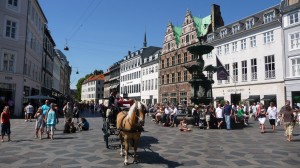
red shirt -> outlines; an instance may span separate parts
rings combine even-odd
[[[2,118],[1,123],[5,124],[9,124],[10,122],[10,118],[8,113],[6,112],[2,112]]]

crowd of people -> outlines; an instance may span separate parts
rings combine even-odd
[[[272,131],[275,132],[277,126],[282,125],[284,126],[285,134],[287,137],[287,141],[292,141],[293,129],[297,123],[300,124],[300,111],[298,105],[291,106],[289,100],[287,100],[285,105],[281,109],[276,108],[275,103],[270,101],[270,105],[267,107],[262,103],[258,102],[254,102],[251,106],[248,101],[244,104],[237,105],[231,104],[226,100],[224,105],[218,103],[216,108],[212,105],[196,105],[190,108],[184,105],[170,105],[156,104],[149,107],[149,115],[152,116],[154,122],[165,127],[174,127],[174,125],[179,126],[180,131],[190,131],[191,127],[186,126],[188,125],[194,126],[201,127],[208,129],[212,128],[216,128],[220,129],[225,128],[230,131],[234,125],[234,127],[240,126],[244,127],[248,126],[249,119],[253,119],[254,121],[258,121],[260,133],[265,133],[265,124],[267,120],[271,126]]]
[[[43,139],[43,134],[45,133],[48,139],[54,139],[54,133],[56,129],[56,126],[59,122],[59,110],[57,104],[48,102],[50,101],[45,99],[45,104],[37,108],[36,111],[30,102],[26,105],[24,109],[25,115],[25,122],[32,122],[32,120],[35,120],[35,138]],[[67,102],[62,109],[64,118],[64,128],[63,133],[75,133],[76,131],[89,130],[89,124],[86,118],[81,117],[79,122],[80,110],[77,103],[72,104],[71,102]],[[11,130],[10,129],[10,110],[9,106],[5,106],[1,114],[1,141],[4,142],[4,136],[7,135],[8,137],[8,141],[10,141]],[[77,124],[74,123],[77,121]]]

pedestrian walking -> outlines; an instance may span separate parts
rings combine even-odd
[[[57,123],[57,119],[55,110],[56,106],[56,104],[52,103],[50,105],[50,109],[47,113],[45,118],[46,122],[47,130],[47,138],[51,138],[53,140],[54,138],[54,129]],[[50,136],[51,134],[51,137]]]
[[[24,108],[25,114],[25,119],[26,117],[25,121],[28,122],[28,119],[31,123],[33,121],[31,120],[34,109],[35,108],[31,105],[30,101],[27,106]]]
[[[38,109],[35,115],[34,114],[34,118],[36,118],[35,132],[35,136],[36,140],[38,137],[39,132],[40,134],[40,140],[42,140],[42,137],[44,125],[44,115],[41,108],[38,108]]]
[[[70,119],[68,118],[73,118],[73,108],[71,102],[66,102],[68,103],[64,106],[63,110],[64,116],[64,121],[65,119],[64,123],[65,123]]]
[[[75,117],[77,119],[77,123],[79,123],[79,109],[77,103],[74,103],[73,112],[73,119],[74,117],[73,122],[75,122]]]
[[[227,130],[230,130],[231,128],[231,120],[230,122],[232,113],[233,112],[232,107],[229,103],[229,101],[226,101],[223,110],[224,108],[224,113],[225,119]]]
[[[261,102],[260,105],[260,106],[257,113],[260,126],[261,132],[261,133],[265,133],[265,127],[264,123],[265,125],[266,116],[266,112],[264,108],[264,106]]]
[[[283,119],[285,127],[285,134],[287,137],[287,141],[291,141],[292,140],[293,130],[293,121],[294,117],[292,108],[290,107],[292,106],[286,106],[286,110],[283,114]]]
[[[1,141],[4,142],[4,136],[6,133],[8,137],[8,141],[11,141],[11,137],[10,136],[11,132],[10,127],[11,126],[10,123],[10,113],[9,106],[5,106],[2,113],[1,114]]]
[[[269,119],[269,122],[272,127],[272,130],[275,131],[275,125],[277,117],[277,108],[275,107],[273,102],[270,102],[270,105],[267,110],[267,114]]]

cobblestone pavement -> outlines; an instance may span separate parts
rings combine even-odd
[[[131,164],[125,167],[131,168],[166,167],[174,168],[173,167],[241,167],[249,168],[272,167],[283,167],[287,168],[300,166],[300,133],[300,128],[296,127],[294,133],[293,142],[286,142],[282,125],[278,127],[276,132],[272,132],[268,123],[266,124],[267,128],[265,135],[260,133],[258,127],[258,123],[251,121],[249,126],[243,129],[229,130],[218,130],[214,129],[206,130],[202,130],[195,128],[190,132],[180,132],[177,127],[171,128],[163,127],[153,123],[148,116],[145,126],[145,130],[142,134],[140,145],[138,151],[139,164]],[[110,137],[110,149],[106,149],[103,137],[102,128],[102,118],[98,116],[88,115],[87,119],[90,123],[91,130],[87,131],[70,134],[63,134],[63,119],[61,118],[54,136],[54,140],[46,139],[40,140],[34,138],[34,128],[35,122],[26,122],[22,119],[12,119],[12,141],[0,143],[0,167],[48,167],[123,167],[123,159],[119,154],[119,149],[114,148],[118,143],[118,139],[114,137]],[[129,157],[131,163],[133,158]]]

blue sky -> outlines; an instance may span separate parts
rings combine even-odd
[[[162,47],[164,36],[168,22],[171,21],[174,25],[181,26],[187,9],[191,11],[193,16],[204,17],[210,14],[212,4],[216,4],[220,5],[223,19],[226,25],[258,12],[272,6],[279,4],[281,0],[38,0],[48,21],[48,27],[56,44],[56,48],[62,50],[68,59],[70,64],[73,68],[71,79],[71,88],[75,88],[78,80],[96,69],[106,71],[109,66],[121,59],[130,51],[134,51],[142,47],[145,30],[147,34],[147,41],[148,45]],[[63,49],[67,42],[70,51],[64,51]],[[78,68],[79,74],[75,74]]]

